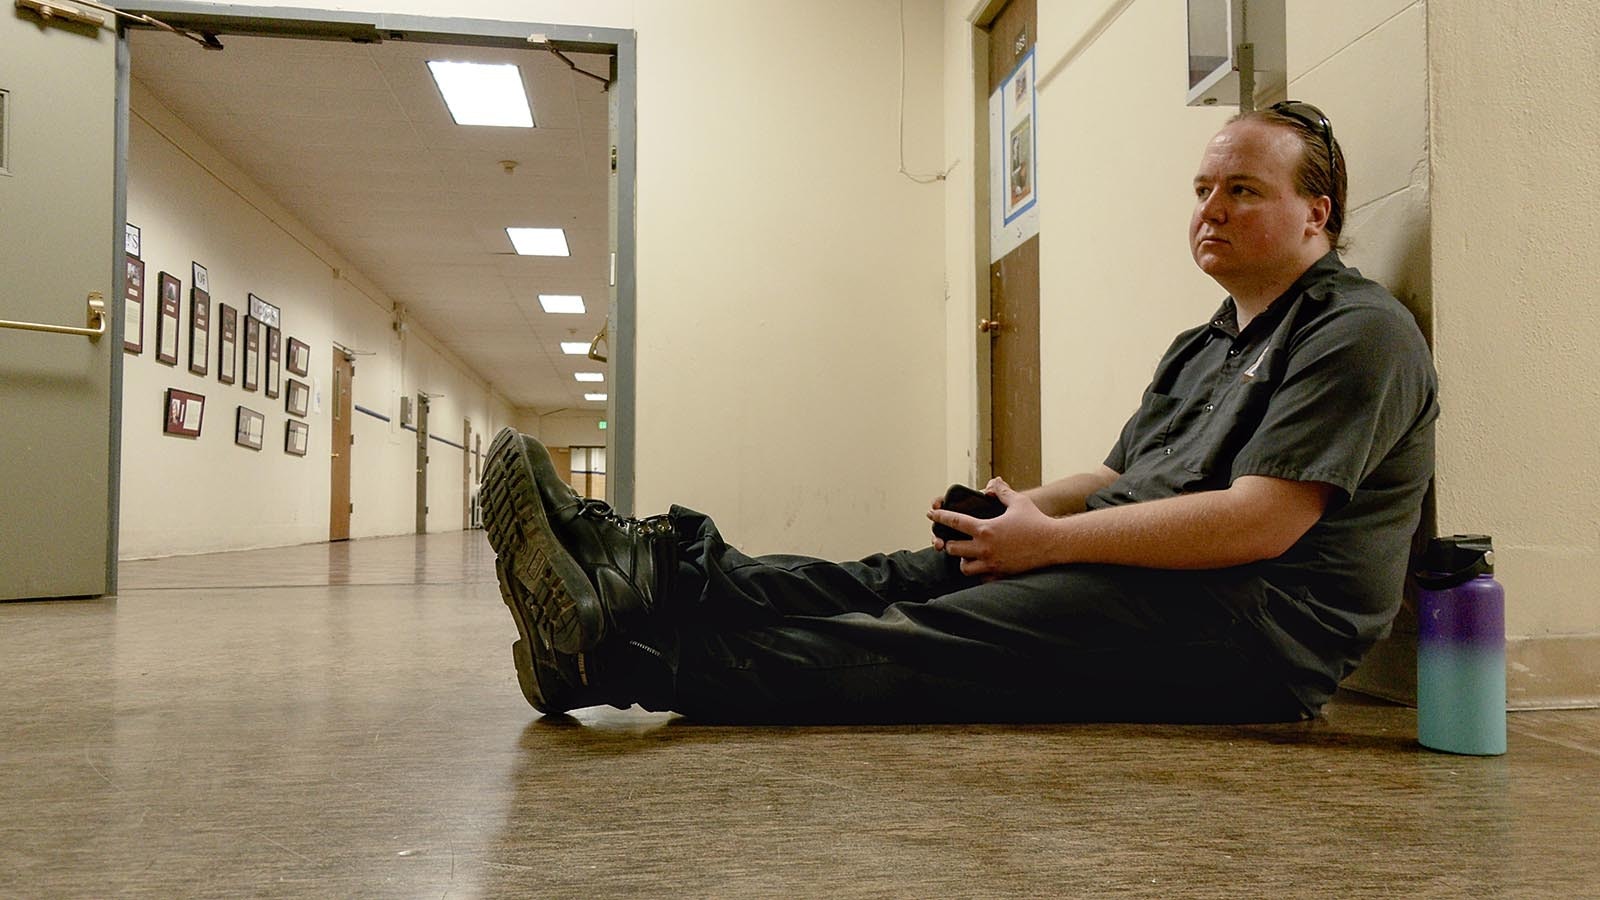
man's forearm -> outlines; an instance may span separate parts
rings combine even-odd
[[[1053,517],[1057,517],[1081,513],[1086,510],[1086,498],[1114,482],[1118,474],[1104,466],[1099,471],[1071,475],[1023,492],[1040,510]]]

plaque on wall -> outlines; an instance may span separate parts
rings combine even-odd
[[[210,324],[210,302],[208,292],[196,284],[191,289],[190,350],[189,371],[203,376],[208,374],[208,367]]]
[[[141,258],[141,228],[130,223],[125,223],[125,253],[135,258]]]
[[[276,398],[280,396],[281,376],[281,345],[280,332],[277,328],[268,326],[265,330],[266,350],[265,354],[266,370],[264,392],[268,398]]]
[[[178,351],[181,308],[181,284],[177,278],[166,272],[161,272],[158,277],[159,295],[157,359],[161,362],[175,366],[178,361]]]
[[[235,444],[260,451],[263,445],[265,417],[262,413],[246,407],[237,406]]]
[[[306,456],[309,438],[309,427],[307,423],[297,420],[288,420],[286,424],[285,453],[298,456]]]
[[[135,355],[142,353],[144,338],[144,283],[145,263],[135,256],[129,254],[126,258],[124,331],[124,350]]]
[[[205,396],[169,387],[166,392],[164,416],[164,433],[183,436],[197,437],[201,434]]]
[[[260,321],[267,326],[275,328],[281,328],[281,310],[276,306],[267,302],[253,293],[248,295],[249,304],[248,315]]]
[[[192,288],[209,294],[209,287],[208,274],[206,268],[197,262],[192,262]]]
[[[309,373],[309,354],[310,348],[308,344],[296,338],[288,338],[286,367],[291,373],[304,377]]]
[[[302,417],[306,416],[309,405],[310,389],[307,383],[293,379],[288,379],[286,383],[286,410],[289,414]]]
[[[259,388],[260,351],[262,332],[261,322],[252,316],[246,316],[245,323],[243,387],[248,391],[255,391]]]
[[[219,324],[218,333],[219,337],[218,376],[220,382],[224,384],[234,384],[237,364],[237,310],[226,304],[218,304]]]

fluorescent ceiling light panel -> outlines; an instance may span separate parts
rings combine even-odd
[[[586,342],[568,342],[564,341],[559,344],[564,355],[586,355],[590,349],[590,344]]]
[[[568,257],[570,253],[564,231],[559,228],[539,228],[507,227],[506,231],[518,255]]]
[[[604,378],[603,373],[597,372],[579,372],[575,374],[575,379],[580,382],[603,382]]]
[[[607,400],[608,395],[605,393],[585,393],[583,398],[587,401],[602,402]]]
[[[582,297],[577,295],[551,295],[539,294],[539,301],[542,308],[546,313],[559,314],[581,314],[587,311]]]
[[[431,60],[427,64],[456,124],[532,128],[534,124],[519,68],[513,64],[488,64]]]

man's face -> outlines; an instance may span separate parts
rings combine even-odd
[[[1303,198],[1295,191],[1293,175],[1301,153],[1300,139],[1291,129],[1247,120],[1227,126],[1209,142],[1194,180],[1196,203],[1190,225],[1191,254],[1199,267],[1218,281],[1296,276],[1308,263],[1308,243],[1320,236],[1327,217],[1328,200]],[[1326,252],[1326,243],[1318,242],[1315,258]]]

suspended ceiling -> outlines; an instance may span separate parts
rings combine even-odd
[[[574,372],[607,370],[601,363],[560,352],[560,341],[590,341],[605,323],[610,287],[607,182],[610,160],[607,95],[600,82],[578,74],[547,50],[451,46],[395,41],[372,44],[223,35],[224,51],[209,51],[176,35],[140,29],[130,34],[132,76],[396,302],[412,324],[422,326],[518,407],[546,412],[570,408],[604,410],[605,403],[582,400],[584,394],[609,387],[578,383]],[[424,63],[438,59],[516,63],[522,72],[537,127],[531,129],[457,126],[453,121]],[[504,230],[507,226],[564,227],[571,253],[567,258],[517,257]],[[537,303],[540,294],[582,294],[588,310],[584,315],[547,315]],[[611,64],[605,55],[567,54],[581,68],[604,75]],[[508,175],[502,160],[518,163]]]

